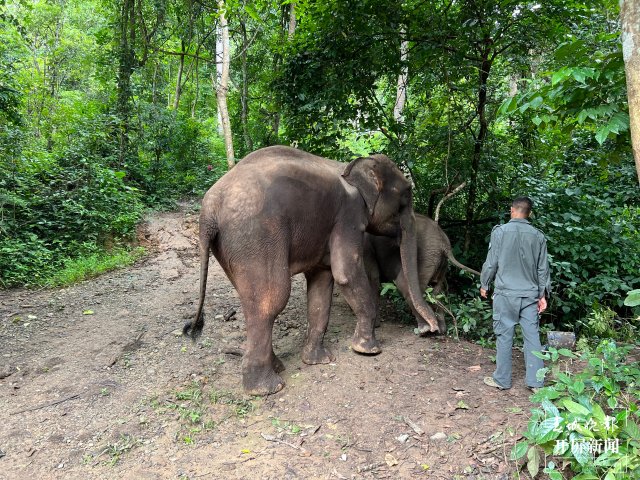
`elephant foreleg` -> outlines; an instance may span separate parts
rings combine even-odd
[[[380,327],[381,323],[380,315],[379,311],[380,297],[379,293],[381,284],[380,277],[380,270],[373,248],[372,244],[365,244],[364,253],[364,262],[370,286],[373,293],[375,304],[376,317],[374,323],[375,328]]]
[[[374,326],[377,313],[377,292],[373,292],[364,265],[362,257],[362,250],[354,249],[355,251],[340,248],[341,245],[361,245],[362,240],[358,241],[354,239],[335,237],[331,241],[331,266],[334,279],[341,287],[342,294],[356,316],[357,322],[351,345],[352,350],[365,354],[377,354],[382,351],[375,337]]]
[[[333,289],[333,278],[331,270],[327,269],[310,271],[305,274],[307,282],[307,291],[308,325],[306,338],[302,353],[302,361],[307,364],[314,364],[329,363],[335,360],[335,356],[330,351],[324,347],[323,342],[324,336],[328,325]]]

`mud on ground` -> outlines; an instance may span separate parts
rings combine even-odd
[[[333,364],[310,366],[301,363],[300,354],[306,327],[305,279],[295,276],[291,299],[274,327],[275,353],[284,360],[286,388],[265,398],[245,396],[241,389],[241,348],[244,338],[244,320],[235,291],[215,261],[210,267],[205,332],[197,344],[178,335],[184,322],[194,314],[198,288],[197,216],[189,210],[151,215],[141,229],[141,241],[149,247],[150,254],[134,266],[68,288],[42,291],[14,290],[0,292],[0,479],[381,479],[385,478],[510,479],[516,466],[508,460],[510,450],[527,422],[530,392],[524,387],[522,356],[516,351],[514,388],[507,392],[494,391],[481,382],[493,371],[492,351],[467,342],[441,337],[417,338],[411,325],[399,323],[392,309],[386,309],[382,326],[376,331],[384,352],[374,357],[357,355],[348,349],[356,320],[341,296],[336,292],[326,342],[337,358]],[[222,318],[233,309],[237,313],[229,319]]]

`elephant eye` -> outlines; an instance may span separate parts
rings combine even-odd
[[[411,204],[411,196],[410,191],[405,191],[400,194],[400,198],[399,202],[402,207],[405,207]]]

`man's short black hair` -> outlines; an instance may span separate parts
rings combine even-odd
[[[529,197],[523,196],[524,197],[519,197],[513,200],[512,207],[516,210],[528,216],[531,212],[533,208],[533,201]]]

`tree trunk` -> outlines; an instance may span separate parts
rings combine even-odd
[[[134,69],[135,53],[134,49],[135,43],[135,0],[123,0],[121,4],[119,30],[118,67],[117,90],[117,113],[119,121],[118,135],[119,139],[119,153],[118,158],[119,166],[122,167],[126,162],[129,150],[129,137],[131,113],[131,107],[130,103],[131,95],[131,77]]]
[[[404,27],[401,30],[400,60],[401,62],[401,70],[397,80],[397,88],[396,101],[393,114],[396,122],[401,123],[404,121],[403,112],[406,101],[406,97],[408,80],[408,66],[407,62],[408,54],[408,43],[405,39],[405,32]]]
[[[468,200],[466,210],[466,221],[464,251],[467,252],[471,244],[471,226],[473,221],[475,202],[477,194],[477,181],[484,144],[488,133],[488,122],[486,116],[487,94],[487,89],[488,79],[492,63],[490,56],[491,50],[485,49],[482,53],[482,59],[479,71],[479,85],[477,109],[477,114],[479,121],[479,129],[475,140],[471,166],[471,176],[469,182],[469,187]]]
[[[196,114],[196,108],[198,100],[199,94],[199,60],[197,57],[195,60],[195,90],[193,102],[192,101],[191,116],[193,118],[195,118]]]
[[[253,144],[251,136],[249,132],[248,123],[249,108],[248,101],[249,94],[248,91],[249,84],[248,83],[247,52],[248,48],[248,41],[245,21],[241,20],[242,46],[242,53],[241,57],[242,67],[242,82],[241,105],[241,120],[245,145],[247,152],[253,151]]]
[[[630,123],[630,128],[632,147],[639,182],[640,184],[640,0],[620,0],[620,12],[622,31],[622,39],[623,55],[625,67]]]
[[[226,153],[228,168],[231,169],[235,164],[235,159],[232,135],[227,103],[227,97],[229,80],[230,50],[229,31],[228,24],[225,13],[225,4],[224,0],[218,0],[219,16],[219,41],[216,45],[221,51],[216,52],[217,61],[221,67],[218,71],[219,76],[216,87],[216,95],[219,115],[219,119],[225,144]]]
[[[296,18],[295,10],[296,6],[296,2],[292,2],[291,4],[290,2],[289,18],[288,33],[288,37],[289,41],[291,41],[295,33],[297,23]]]
[[[179,63],[176,84],[175,96],[174,98],[173,109],[177,110],[179,106],[180,99],[182,88],[182,77],[184,69],[185,53],[186,51],[184,41],[181,41],[181,53],[182,53],[179,57]]]
[[[287,12],[286,5],[283,5],[281,9],[281,20],[280,41],[284,44],[285,41],[292,41],[297,24],[295,9],[295,3],[290,3]],[[279,129],[281,117],[279,111],[276,110],[273,115],[272,127],[273,139],[270,134],[268,141],[271,144],[275,144],[279,143]],[[276,53],[273,60],[273,68],[275,72],[280,70],[282,63],[282,54]],[[285,37],[285,32],[284,28],[288,23],[286,40]]]

